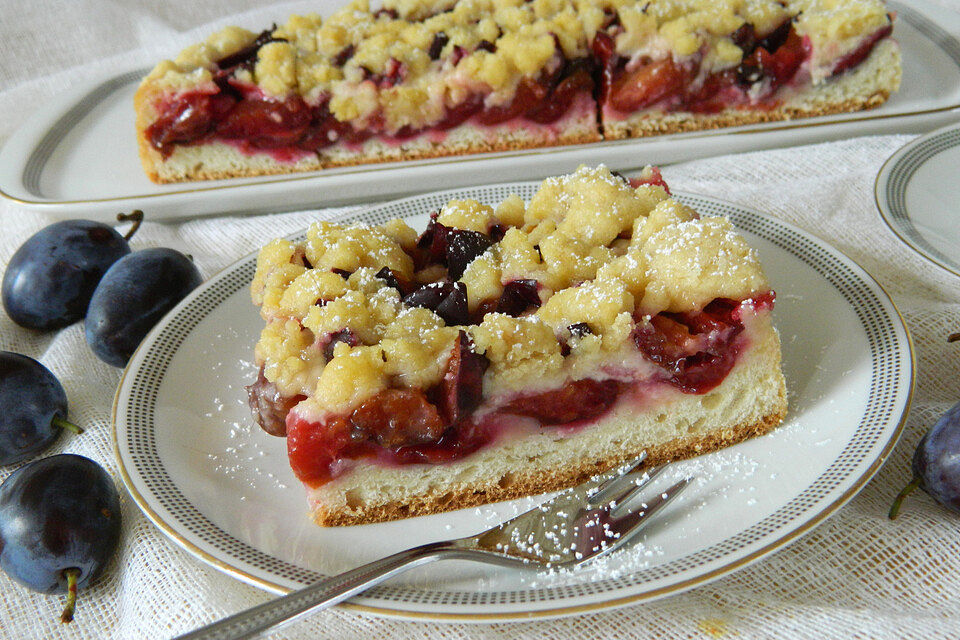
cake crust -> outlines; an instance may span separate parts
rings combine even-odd
[[[640,470],[654,466],[710,453],[770,432],[781,423],[786,412],[783,408],[751,423],[746,423],[702,435],[680,438],[658,445],[637,450],[626,450],[616,457],[586,461],[576,467],[534,471],[515,476],[507,486],[497,481],[479,486],[475,483],[448,486],[435,493],[424,495],[415,500],[358,507],[349,511],[333,509],[320,505],[312,512],[312,519],[320,526],[346,526],[375,523],[444,512],[551,492],[579,485],[595,475],[606,472],[646,452],[647,457]],[[783,394],[782,400],[784,408],[787,398]]]
[[[763,112],[732,110],[710,115],[686,114],[684,118],[661,118],[644,115],[618,123],[608,123],[605,128],[605,139],[617,139],[636,138],[719,129],[762,123],[782,122],[796,119],[831,115],[870,109],[880,106],[887,101],[890,95],[889,91],[880,91],[868,97],[848,99],[842,102],[821,106],[813,109],[786,106]]]
[[[603,139],[599,132],[585,131],[582,127],[561,133],[557,137],[529,136],[509,138],[505,136],[493,140],[482,139],[454,144],[435,143],[427,140],[415,145],[403,145],[402,156],[388,155],[375,149],[336,157],[325,154],[307,157],[296,163],[283,164],[266,161],[258,162],[227,144],[215,142],[200,146],[179,147],[173,153],[169,162],[164,162],[159,152],[153,148],[142,134],[138,136],[142,163],[149,178],[160,185],[193,180],[215,180],[242,177],[294,174],[331,168],[466,155],[593,143]],[[172,167],[173,162],[184,169],[179,171]]]

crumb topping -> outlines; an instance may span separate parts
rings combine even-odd
[[[261,250],[250,293],[267,323],[255,350],[266,378],[286,395],[305,395],[323,412],[345,411],[390,386],[428,389],[440,381],[461,329],[491,364],[484,377],[484,388],[497,393],[588,376],[597,363],[629,348],[634,327],[660,312],[695,312],[717,298],[742,300],[769,289],[756,255],[726,218],[699,218],[693,210],[670,197],[663,187],[645,184],[635,188],[602,165],[594,168],[582,166],[570,175],[545,180],[528,204],[514,194],[494,208],[474,201],[452,200],[437,213],[434,227],[451,237],[488,238],[489,245],[476,251],[455,284],[449,281],[447,267],[427,260],[432,247],[401,220],[378,227],[343,226],[321,221],[312,225],[303,244],[274,239]],[[449,310],[416,302],[426,281],[453,301],[460,286],[466,293],[464,323],[449,323]],[[497,229],[503,233],[498,242],[491,236]]]

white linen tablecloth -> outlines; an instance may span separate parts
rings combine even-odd
[[[931,264],[900,243],[880,220],[873,199],[873,181],[883,161],[912,138],[890,131],[891,135],[693,161],[666,167],[663,174],[673,188],[707,194],[755,208],[799,226],[829,242],[865,267],[890,293],[909,325],[917,348],[917,388],[903,437],[887,464],[856,498],[807,536],[747,569],[683,594],[618,610],[529,623],[472,625],[395,621],[338,610],[324,612],[277,637],[330,638],[592,638],[846,638],[923,639],[960,637],[960,520],[918,491],[895,523],[885,518],[890,502],[909,477],[909,461],[918,439],[938,415],[960,398],[960,346],[946,346],[945,336],[960,329],[960,279]],[[123,534],[118,555],[100,581],[82,592],[75,623],[60,625],[61,597],[33,594],[0,572],[0,638],[166,638],[267,600],[272,596],[211,569],[166,540],[123,492],[112,450],[109,412],[121,372],[98,361],[86,347],[81,323],[48,335],[19,328],[0,310],[0,349],[24,353],[43,361],[62,381],[69,397],[71,418],[88,429],[83,437],[64,436],[48,453],[73,452],[95,458],[112,473],[123,496]],[[0,144],[37,106],[74,84],[124,64],[150,63],[213,30],[203,22],[268,24],[308,5],[279,5],[228,18],[219,17],[257,6],[257,0],[96,1],[6,0],[0,11]],[[272,237],[302,229],[317,213],[309,211],[266,216],[210,217],[173,224],[146,223],[133,242],[134,248],[168,245],[191,255],[207,277]],[[53,221],[0,199],[0,270],[29,235]],[[0,482],[12,470],[0,467]],[[943,2],[960,10],[960,2]]]

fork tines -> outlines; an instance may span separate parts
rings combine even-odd
[[[548,566],[570,566],[580,564],[620,547],[635,533],[648,524],[658,512],[679,496],[690,482],[690,478],[680,480],[650,499],[633,506],[634,498],[665,470],[663,465],[642,472],[638,471],[647,456],[642,455],[617,469],[593,478],[577,487],[562,492],[550,500],[476,537],[477,546],[486,551]]]

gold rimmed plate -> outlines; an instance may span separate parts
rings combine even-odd
[[[908,333],[890,298],[866,272],[838,251],[797,228],[734,204],[682,193],[679,197],[705,215],[728,215],[757,250],[778,296],[774,319],[781,334],[790,405],[787,421],[772,433],[708,455],[672,465],[664,482],[692,474],[697,480],[673,509],[625,548],[596,563],[571,572],[546,574],[451,562],[419,568],[342,605],[381,615],[442,620],[505,620],[564,615],[651,600],[700,585],[764,557],[808,531],[852,497],[879,468],[897,440],[911,398],[914,360]],[[142,510],[172,540],[202,560],[246,582],[280,593],[414,545],[480,532],[532,505],[524,500],[387,523],[343,528],[319,528],[309,520],[304,492],[288,467],[284,440],[265,435],[251,420],[243,386],[253,380],[252,350],[263,324],[247,293],[256,258],[250,254],[205,283],[159,324],[132,358],[117,393],[114,412],[116,451],[125,484]],[[422,228],[427,216],[451,198],[473,198],[493,204],[514,193],[529,199],[537,183],[514,183],[441,192],[378,205],[352,218],[374,225],[396,216]]]
[[[952,124],[915,139],[893,154],[885,163],[878,174],[875,183],[875,199],[882,219],[901,241],[925,258],[956,275],[960,275],[960,217],[957,206],[960,189],[955,178],[957,165],[960,161],[960,125]]]

